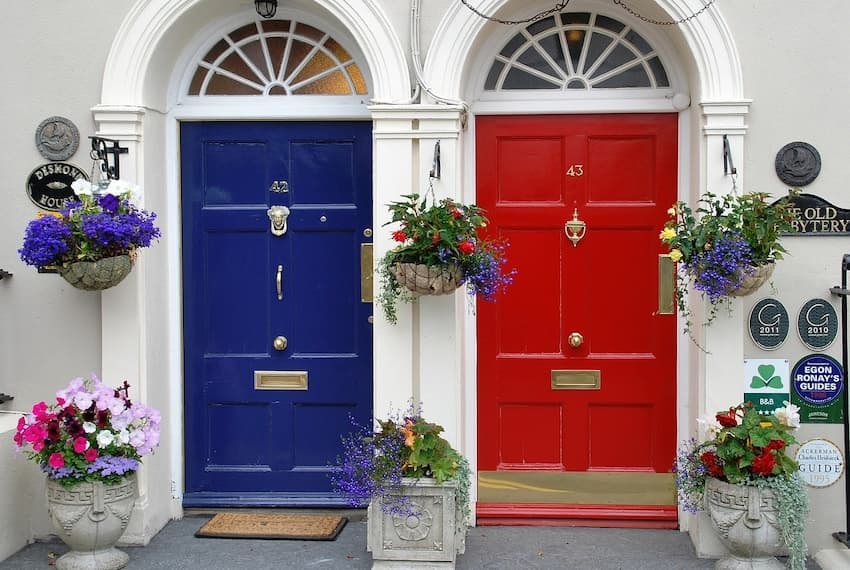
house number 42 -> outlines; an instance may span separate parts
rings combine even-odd
[[[582,164],[572,164],[566,172],[566,175],[574,177],[581,177],[584,173]]]

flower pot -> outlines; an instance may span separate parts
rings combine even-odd
[[[745,271],[745,275],[740,285],[736,288],[729,292],[729,296],[740,297],[750,295],[761,287],[771,277],[775,267],[775,263],[772,262],[749,268]]]
[[[420,295],[442,295],[452,293],[461,285],[463,276],[460,268],[456,265],[438,266],[431,266],[422,264],[406,263],[396,263],[392,269],[398,283],[414,293]]]
[[[730,552],[729,556],[718,561],[715,568],[719,570],[757,570],[782,569],[786,567],[774,557],[787,554],[778,520],[777,502],[772,490],[748,485],[734,485],[709,476],[706,480],[705,497],[705,507],[711,521],[721,541]]]
[[[413,515],[384,513],[382,497],[375,497],[368,507],[367,536],[367,550],[373,554],[373,569],[397,570],[421,568],[435,569],[440,568],[454,568],[457,555],[465,552],[466,526],[461,506],[457,498],[457,481],[438,483],[433,479],[424,478],[420,479],[404,479],[398,494],[408,498],[415,512]]]
[[[96,261],[80,261],[62,265],[57,268],[58,273],[69,283],[76,288],[89,291],[97,291],[107,289],[120,283],[130,272],[132,268],[132,262],[129,255],[120,255],[113,257],[106,258]]]
[[[60,570],[115,570],[126,567],[130,556],[114,547],[126,529],[138,491],[136,476],[133,472],[116,485],[110,485],[99,482],[80,482],[68,488],[51,479],[47,481],[48,514],[60,538],[71,550],[56,560],[55,567]]]

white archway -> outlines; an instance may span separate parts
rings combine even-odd
[[[700,102],[739,101],[743,96],[743,79],[740,62],[732,36],[717,6],[713,5],[702,14],[678,26],[684,40],[690,49],[697,72]],[[424,75],[433,91],[446,98],[458,98],[462,97],[468,57],[488,21],[474,14],[460,3],[454,3],[448,10],[433,38],[424,67]],[[674,20],[692,13],[701,6],[690,0],[656,0],[657,5]],[[475,8],[485,14],[495,14],[512,0],[484,0]]]
[[[100,107],[127,106],[152,107],[151,102],[146,100],[145,87],[152,74],[168,73],[172,70],[155,69],[154,61],[159,50],[180,48],[171,44],[169,32],[186,24],[184,19],[191,11],[193,18],[216,13],[206,0],[139,0],[128,13],[116,35],[105,66]],[[374,97],[379,100],[404,100],[410,97],[410,76],[405,56],[400,42],[379,4],[363,0],[315,0],[315,5],[333,15],[347,28],[364,53],[374,84]],[[237,10],[253,9],[249,6],[233,2],[233,8]]]

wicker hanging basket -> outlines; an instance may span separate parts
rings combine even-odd
[[[462,283],[462,272],[458,266],[430,266],[422,264],[406,263],[397,263],[391,268],[398,283],[415,294],[422,295],[444,295],[454,292]]]
[[[748,296],[757,290],[766,282],[770,279],[775,267],[775,262],[771,262],[754,267],[751,267],[746,270],[744,278],[739,286],[729,292],[729,296],[738,297]]]
[[[96,261],[80,261],[62,265],[57,268],[58,273],[69,283],[76,288],[89,291],[99,291],[116,286],[131,272],[133,264],[129,255],[120,255],[113,257],[106,258]]]

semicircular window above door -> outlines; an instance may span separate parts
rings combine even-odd
[[[530,24],[511,37],[503,46],[492,63],[485,82],[485,91],[532,90],[578,90],[631,88],[666,89],[670,87],[667,73],[657,52],[645,38],[627,24],[606,16],[584,12],[570,12],[555,15]]]
[[[369,91],[360,67],[349,52],[336,40],[328,34],[312,26],[292,20],[271,20],[248,24],[228,33],[209,50],[198,63],[187,92],[190,96],[231,95],[359,95]]]

